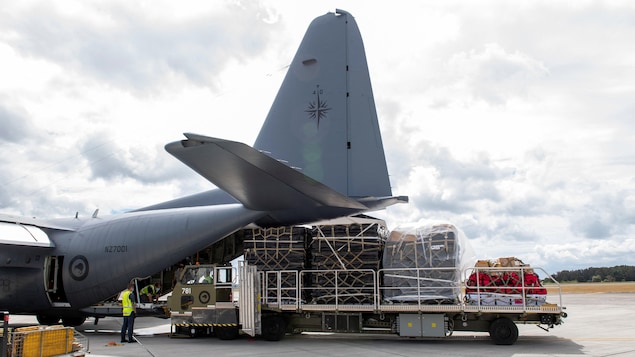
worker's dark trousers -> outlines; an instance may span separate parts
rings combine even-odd
[[[126,331],[127,331],[128,341],[134,341],[133,338],[133,332],[134,326],[135,314],[133,311],[130,316],[124,316],[123,318],[123,322],[121,332],[121,341],[123,342],[125,339],[126,335]]]

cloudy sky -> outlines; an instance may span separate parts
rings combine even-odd
[[[162,145],[182,138],[181,132],[193,132],[252,144],[310,20],[339,7],[354,14],[364,40],[394,194],[410,196],[410,202],[378,213],[392,228],[424,218],[450,220],[465,231],[479,259],[511,255],[553,271],[635,263],[635,5],[630,1],[416,1],[390,3],[361,1],[20,1],[0,0],[0,212],[44,218],[91,214],[97,207],[103,213],[117,213],[208,189],[210,184],[165,152]]]

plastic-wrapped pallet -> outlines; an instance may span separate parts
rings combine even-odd
[[[463,268],[472,264],[473,255],[465,234],[451,223],[438,221],[423,221],[413,224],[400,226],[393,230],[385,244],[383,256],[383,299],[392,302],[415,302],[420,301],[428,303],[456,303],[459,299],[461,283],[461,272]]]

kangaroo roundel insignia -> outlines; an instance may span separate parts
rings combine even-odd
[[[200,302],[204,304],[207,304],[210,300],[210,294],[206,291],[202,291],[199,295],[198,297]]]
[[[89,265],[87,259],[83,255],[79,255],[74,257],[71,261],[69,265],[69,273],[71,277],[75,280],[80,281],[84,280],[87,276],[89,272]]]

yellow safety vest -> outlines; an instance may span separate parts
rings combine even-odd
[[[130,290],[126,290],[123,294],[122,296],[123,316],[130,316],[131,314],[134,310],[132,301],[130,297],[131,292]]]
[[[145,295],[150,294],[154,295],[156,293],[154,285],[146,285],[140,292],[140,294]]]

